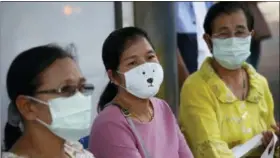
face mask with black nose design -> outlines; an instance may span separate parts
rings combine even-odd
[[[125,78],[125,87],[122,88],[124,88],[130,93],[135,96],[142,99],[147,99],[156,95],[157,94],[162,83],[163,82],[164,74],[162,66],[159,63],[149,62],[138,66],[128,71],[123,74]]]

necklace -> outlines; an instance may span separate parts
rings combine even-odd
[[[246,85],[246,75],[245,76],[244,73],[247,74],[246,73],[245,69],[243,72],[243,69],[241,69],[241,75],[238,76],[242,78],[242,84],[241,82],[242,86],[242,90],[241,93],[242,93],[240,97],[241,97],[241,100],[245,100],[247,94],[246,87],[247,83]],[[232,92],[234,92],[234,88],[229,84],[228,85],[226,81],[225,83],[225,81],[221,76],[221,78]],[[236,96],[237,98],[237,95]]]
[[[125,110],[127,116],[133,116],[142,123],[146,122],[142,120],[138,115],[133,112],[130,112],[130,108],[131,106],[128,108],[127,108],[123,106],[121,105],[123,104],[117,104],[119,105],[121,109]],[[150,110],[150,107],[148,111],[150,120],[152,120],[154,117],[153,112],[150,112],[153,110]]]
[[[242,89],[243,87],[242,100],[245,100],[246,96],[246,75],[243,74],[247,72],[242,71],[243,84],[241,85],[243,86]]]
[[[131,115],[138,119],[138,120],[142,123],[146,122],[142,120],[142,118],[141,120],[139,116],[134,113],[131,114]],[[153,119],[153,115],[150,109],[150,107],[148,111],[149,113],[149,117],[150,119],[148,120],[152,120]]]

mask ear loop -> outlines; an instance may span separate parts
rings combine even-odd
[[[130,111],[129,113],[128,109],[125,109],[120,106],[121,105],[115,104],[116,105],[120,108],[124,116],[128,117],[131,116]],[[110,80],[110,84],[114,84],[115,86],[120,87],[127,91],[125,87],[119,84],[120,85],[115,84],[112,80]],[[117,70],[116,73],[123,75],[125,74]]]
[[[50,105],[46,102],[30,96],[24,96],[29,99],[37,102],[48,106]]]
[[[46,102],[30,96],[24,96],[27,98],[42,104],[48,106],[50,105]],[[36,121],[43,125],[44,126],[49,129],[50,127],[51,126],[38,118],[36,118]]]
[[[204,38],[207,38],[208,42],[209,43],[206,43],[208,47],[210,52],[213,54],[213,44],[211,36],[207,34],[208,35],[204,35],[207,36]],[[212,34],[212,36],[213,36],[213,35]]]
[[[120,83],[119,85],[115,84],[111,79],[110,82],[111,83],[115,85],[115,86],[123,88],[125,91],[126,89],[126,87],[121,85]],[[125,77],[125,73],[123,73],[117,70],[116,73],[119,74],[124,75]]]

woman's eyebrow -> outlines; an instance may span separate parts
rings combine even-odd
[[[60,85],[69,84],[78,83],[82,83],[86,82],[86,79],[83,77],[79,78],[78,80],[70,79],[72,78],[66,79],[59,84]]]
[[[245,29],[247,28],[243,25],[240,25],[236,26],[236,29]]]
[[[228,27],[224,26],[223,26],[218,29],[218,33],[228,31],[230,29]]]
[[[155,54],[155,51],[153,50],[149,50],[145,53],[148,54]]]
[[[132,55],[132,56],[127,57],[122,60],[124,61],[138,57],[136,55]]]

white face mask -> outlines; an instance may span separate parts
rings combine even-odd
[[[27,97],[29,98],[43,104],[48,105],[51,113],[52,121],[50,125],[38,119],[36,120],[48,128],[52,132],[65,140],[72,141],[77,141],[81,138],[89,135],[92,122],[92,113],[91,96],[84,96],[82,93],[78,92],[76,94],[70,97],[66,98],[61,97],[50,100],[48,103],[32,97]]]
[[[144,99],[147,99],[154,96],[158,93],[160,86],[163,80],[164,75],[163,70],[161,65],[157,63],[149,62],[150,63],[145,63],[134,68],[124,73],[125,79],[125,84],[126,88],[125,89],[130,93],[137,97]]]
[[[236,37],[224,39],[220,39],[214,38],[212,39],[213,45],[213,55],[217,62],[226,69],[233,70],[241,68],[242,64],[247,60],[251,53],[250,50],[251,40],[251,36],[249,36],[245,38],[238,38]]]

